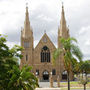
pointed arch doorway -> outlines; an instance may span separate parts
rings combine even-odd
[[[48,81],[49,79],[49,75],[48,71],[45,70],[43,73],[43,80]]]

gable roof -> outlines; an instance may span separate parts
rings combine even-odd
[[[55,46],[46,33],[42,36],[42,37],[39,42],[36,46],[35,49],[41,44],[39,43],[44,43],[42,44],[46,43],[50,43],[56,50],[56,47]],[[46,37],[46,42],[45,40]]]

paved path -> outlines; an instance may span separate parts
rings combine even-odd
[[[41,88],[44,87],[42,88],[46,88],[50,87],[50,82],[39,82],[39,87]],[[57,87],[57,82],[54,82],[53,85],[55,87]]]

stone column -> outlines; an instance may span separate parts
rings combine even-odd
[[[53,81],[52,72],[51,72],[49,80],[50,80],[50,86],[52,89],[53,85]]]
[[[60,87],[60,78],[58,74],[57,81],[57,87]]]

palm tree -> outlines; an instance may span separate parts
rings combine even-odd
[[[80,62],[75,59],[73,59],[72,68],[72,72],[73,70],[74,75],[76,75],[78,80],[80,79],[80,75],[82,71],[81,68],[81,64],[82,66],[83,61],[80,61]]]
[[[63,60],[65,68],[67,72],[68,88],[68,90],[70,90],[70,84],[69,75],[72,70],[72,65],[74,62],[73,63],[74,59],[78,60],[77,59],[81,61],[82,60],[82,56],[83,56],[78,46],[76,45],[77,41],[75,38],[71,38],[65,39],[66,38],[62,38],[60,39],[61,45],[63,47],[56,49],[58,50],[55,50],[53,57],[55,61],[60,55],[61,54],[63,53],[64,55],[64,62]]]
[[[29,66],[25,65],[21,70],[16,66],[14,66],[12,72],[11,70],[12,76],[8,84],[8,89],[6,90],[35,90],[35,88],[39,86],[38,84],[38,80],[34,75],[34,74],[30,72],[32,68]]]

